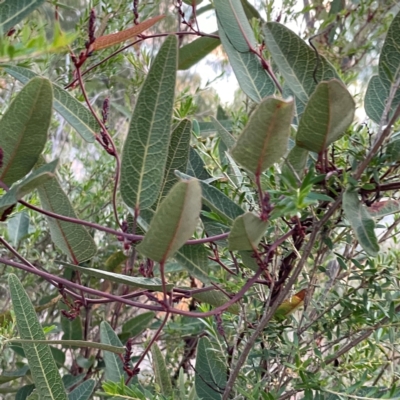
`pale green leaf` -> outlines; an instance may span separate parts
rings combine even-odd
[[[51,237],[56,246],[75,263],[79,263],[89,259],[94,256],[97,250],[93,239],[85,227],[81,225],[46,217],[50,228]],[[44,210],[72,218],[77,218],[74,210],[67,196],[61,186],[56,177],[43,184],[38,190],[40,201]]]
[[[287,149],[294,109],[294,105],[293,101],[284,101],[270,97],[263,100],[252,114],[249,120],[232,151],[232,158],[237,162],[254,174],[260,174],[275,163],[286,153]]]
[[[78,133],[82,138],[88,142],[94,142],[96,135],[100,128],[93,114],[80,102],[67,91],[55,83],[52,83],[54,96],[54,100],[53,107]],[[32,71],[23,67],[8,65],[2,65],[2,66],[6,72],[24,84],[26,84],[29,80],[38,75]]]
[[[216,119],[213,117],[211,117],[211,120],[214,125],[216,130],[222,141],[226,146],[229,150],[230,149],[235,146],[236,142],[235,138],[233,137],[229,131],[225,129],[223,125]]]
[[[59,372],[51,353],[49,346],[46,344],[23,343],[22,345],[31,370],[32,376],[38,392],[42,400],[66,400],[67,398]],[[42,340],[46,339],[42,328],[37,317],[33,306],[20,281],[14,274],[10,274],[8,280],[14,310],[16,318],[19,335],[21,339],[34,340],[32,339]]]
[[[55,171],[58,163],[58,159],[44,165],[37,169],[19,183],[12,186],[10,190],[4,195],[0,199],[0,215],[4,213],[7,209],[14,205],[25,196],[55,176]]]
[[[125,382],[127,375],[124,370],[123,363],[120,357],[116,354],[105,350],[103,356],[105,364],[105,380],[115,382],[120,382],[122,377]],[[117,347],[123,347],[123,346],[117,335],[107,321],[102,321],[100,324],[100,339],[101,343]]]
[[[392,140],[387,144],[386,148],[386,152],[385,152],[391,162],[395,162],[399,160],[400,158],[400,139],[396,137],[395,139],[393,136],[393,140]]]
[[[29,221],[30,223],[29,215],[25,210],[16,214],[11,218],[7,219],[7,227],[8,237],[11,242],[13,246],[17,248],[20,242],[29,232]]]
[[[148,289],[146,290],[162,291],[162,283],[160,279],[156,278],[133,277],[128,275],[119,274],[107,271],[102,270],[83,267],[76,265],[71,264],[61,261],[56,261],[59,263],[67,267],[80,272],[84,274],[102,279],[108,280],[114,282],[123,284],[134,287]],[[173,285],[167,285],[167,289],[170,290]]]
[[[151,348],[152,359],[153,369],[154,370],[156,383],[159,385],[161,394],[168,396],[172,395],[172,386],[168,370],[163,356],[156,342],[154,342]]]
[[[200,132],[202,136],[206,136],[211,133],[216,131],[216,129],[213,123],[214,122],[204,121],[203,122],[199,122],[199,126]],[[232,129],[232,120],[226,119],[220,120],[222,119],[218,119],[218,121],[226,130],[231,131]]]
[[[218,290],[209,290],[211,291],[194,293],[191,296],[198,301],[206,303],[216,307],[222,306],[230,300],[228,296],[227,296],[222,292]],[[235,303],[226,310],[231,313],[238,315],[240,310],[239,305]]]
[[[52,110],[52,90],[50,82],[46,79],[42,78],[34,78],[21,90],[12,102],[0,122],[0,146],[3,152],[3,161],[0,170],[0,180],[9,186],[29,173],[37,161],[42,151],[47,140],[47,134],[51,118]]]
[[[314,91],[317,84],[314,79],[314,70],[318,63],[318,67],[315,74],[316,81],[329,80],[334,78],[339,79],[337,72],[331,64],[320,54],[318,60],[314,50],[292,31],[283,25],[276,22],[269,22],[264,25],[265,44],[267,48],[284,79],[286,84],[296,97],[297,100],[305,105],[311,95]]]
[[[218,20],[219,34],[223,47],[227,54],[231,65],[240,86],[244,93],[252,100],[258,104],[264,97],[271,95],[275,92],[275,86],[272,80],[262,66],[258,57],[253,53],[248,50],[244,52],[239,51],[232,44],[229,34],[226,34],[220,25]]]
[[[121,166],[121,194],[125,203],[132,208],[144,209],[151,207],[159,195],[166,163],[170,138],[170,131],[174,98],[177,62],[177,37],[169,36],[165,41],[152,65],[139,95],[123,150]]]
[[[165,197],[178,180],[174,172],[176,170],[186,170],[188,162],[191,133],[191,122],[186,119],[180,122],[173,131],[171,137],[163,182],[162,183],[160,193],[160,201]]]
[[[146,257],[158,262],[163,263],[179,249],[193,234],[198,222],[201,208],[201,188],[197,179],[191,179],[177,183],[171,190],[158,209],[150,224],[149,230],[141,244],[137,246],[137,250]]]
[[[367,209],[372,218],[379,218],[396,213],[400,213],[400,200],[383,200],[374,203],[369,207]]]
[[[220,40],[215,38],[209,37],[201,37],[184,46],[179,49],[178,68],[180,70],[187,70],[198,62],[206,56],[221,44]],[[218,34],[218,32],[214,32],[213,35]]]
[[[249,268],[250,269],[255,272],[259,270],[260,267],[259,266],[255,257],[253,257],[254,253],[254,251],[239,251],[239,254],[245,267]]]
[[[68,395],[68,400],[87,400],[91,399],[91,395],[94,389],[96,384],[95,380],[91,379],[89,379],[83,382],[71,392]]]
[[[301,148],[295,145],[290,151],[286,158],[285,162],[283,166],[283,170],[287,169],[291,173],[295,172],[299,178],[303,177],[309,156],[309,152],[305,149]]]
[[[364,105],[366,114],[376,123],[380,123],[386,104],[388,98],[390,93],[391,84],[389,80],[386,76],[381,76],[375,75],[370,78],[364,100]],[[391,109],[388,115],[389,119],[397,107],[400,103],[400,90],[397,90],[391,105]]]
[[[0,31],[3,35],[7,33],[9,29],[13,27],[21,21],[38,7],[43,4],[45,0],[3,0],[0,4]]]
[[[296,137],[296,146],[318,153],[324,151],[328,146],[341,137],[352,122],[354,118],[355,106],[355,102],[345,86],[339,80],[329,80],[331,81],[319,83],[313,94],[310,97],[299,125]]]
[[[390,82],[395,83],[399,79],[400,75],[400,47],[399,43],[400,37],[400,12],[398,12],[394,18],[388,30],[383,47],[381,53],[379,57],[379,76],[382,78],[386,77]]]
[[[209,265],[208,252],[206,248],[202,243],[197,245],[185,245],[180,248],[177,252],[174,257],[178,263],[184,267],[188,271],[190,275],[195,277],[204,283],[208,283],[210,280],[209,274],[210,270]]]
[[[374,231],[375,223],[365,206],[361,204],[356,190],[352,187],[348,187],[343,196],[343,209],[346,217],[350,223],[361,246],[371,257],[376,257],[379,251],[379,246],[377,238]]]
[[[195,380],[195,385],[197,396],[200,398],[210,400],[221,400],[223,391],[226,385],[227,379],[227,366],[223,360],[221,352],[216,349],[215,347],[207,337],[203,337],[199,339],[197,350]]]
[[[247,212],[239,217],[235,220],[231,231],[228,238],[229,248],[230,251],[239,250],[256,250],[257,246],[264,234],[268,223],[266,221],[262,221],[258,216],[251,212]]]

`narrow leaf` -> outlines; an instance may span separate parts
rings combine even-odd
[[[26,178],[19,183],[15,185],[4,195],[0,199],[0,215],[4,213],[7,209],[14,205],[21,199],[28,194],[29,194],[34,190],[48,181],[55,176],[55,170],[59,160],[55,160],[51,162],[42,166],[33,172]]]
[[[263,100],[257,108],[252,114],[249,120],[232,151],[232,157],[240,164],[254,174],[260,174],[275,163],[286,153],[287,149],[294,109],[294,105],[293,101],[283,101],[270,97]]]
[[[296,145],[316,153],[322,152],[332,143],[340,138],[352,122],[354,118],[355,106],[355,102],[345,86],[339,80],[331,80],[328,82],[320,82],[312,95],[311,95],[301,119],[296,137]]]
[[[259,243],[265,232],[266,228],[268,224],[266,221],[262,221],[258,216],[251,212],[247,212],[239,217],[235,220],[231,231],[228,238],[230,251],[239,250],[256,250]]]
[[[0,384],[6,383],[17,379],[26,376],[26,375],[30,368],[29,365],[26,365],[21,368],[17,370],[11,371],[5,371],[1,373],[0,378]]]
[[[161,192],[160,200],[167,196],[170,189],[179,181],[174,172],[176,170],[186,170],[188,162],[191,133],[191,122],[186,119],[179,123],[177,127],[173,130],[169,147],[164,177],[161,187]]]
[[[148,289],[146,290],[162,291],[162,283],[160,279],[154,278],[134,277],[102,270],[83,267],[76,265],[71,264],[61,261],[56,261],[59,263],[67,267],[80,272],[84,274],[102,279],[108,280],[114,282],[123,284],[134,287]],[[167,285],[168,290],[172,289],[173,285]]]
[[[88,142],[94,142],[96,136],[99,129],[99,125],[91,112],[79,101],[68,92],[58,85],[52,82],[54,97],[53,107],[78,133],[82,138]],[[22,67],[10,65],[1,65],[7,73],[25,85],[29,80],[38,75],[30,70]]]
[[[8,237],[14,247],[18,247],[20,242],[24,237],[28,235],[29,231],[29,221],[30,223],[29,215],[25,210],[16,214],[11,218],[7,222],[7,227]]]
[[[55,363],[48,344],[31,344],[26,343],[22,344],[26,357],[31,368],[32,376],[38,392],[42,400],[62,400],[67,398],[58,369]],[[18,331],[21,338],[30,340],[35,339],[42,340],[46,339],[32,304],[21,283],[15,274],[10,274],[8,280],[14,310],[17,322]]]
[[[94,241],[92,237],[84,226],[47,217],[50,229],[51,238],[57,247],[62,251],[75,263],[79,263],[89,259],[94,256],[97,250]],[[40,201],[43,209],[58,214],[72,218],[77,218],[74,210],[67,196],[61,187],[56,177],[43,184],[38,190]]]
[[[130,28],[113,34],[102,36],[96,39],[91,48],[94,51],[104,49],[126,41],[133,38],[151,27],[160,20],[164,18],[164,15],[160,15],[149,19]]]
[[[172,386],[167,367],[163,356],[156,342],[152,345],[151,349],[153,365],[153,369],[155,374],[155,379],[160,388],[161,394],[168,396],[172,395]]]
[[[331,64],[320,54],[318,59],[313,49],[305,43],[302,39],[289,29],[283,25],[276,22],[267,22],[264,26],[265,44],[280,72],[285,80],[285,84],[291,89],[297,100],[305,105],[315,89],[316,85],[314,78],[314,70],[317,65],[315,76],[316,81],[329,80],[334,78],[339,79],[337,72]]]
[[[174,186],[161,204],[152,220],[148,231],[142,243],[137,246],[137,250],[145,256],[161,263],[166,261],[168,257],[172,256],[192,235],[197,225],[201,208],[201,188],[199,182],[194,179],[187,181],[181,181]]]
[[[368,212],[366,208],[362,205],[354,188],[348,187],[343,196],[343,209],[346,217],[349,221],[362,248],[372,257],[376,257],[379,251],[379,246],[377,238],[374,231],[375,225],[374,221]]]
[[[230,149],[235,146],[236,142],[235,138],[233,137],[229,131],[225,129],[223,125],[216,119],[213,117],[211,117],[212,122],[214,125],[217,132],[221,139],[228,149]]]
[[[43,4],[45,0],[3,0],[0,4],[0,30],[2,35],[6,34],[9,30],[21,21],[38,7]]]
[[[209,400],[221,400],[223,389],[225,388],[227,380],[227,367],[222,359],[221,352],[216,349],[207,337],[203,337],[198,341],[196,362],[195,383],[196,392],[198,397]]]
[[[106,351],[105,350],[103,356],[105,364],[105,380],[115,382],[120,382],[122,377],[125,381],[127,377],[126,371],[124,373],[123,363],[121,359],[117,354]],[[100,324],[100,337],[101,343],[117,347],[121,347],[123,346],[117,335],[107,321],[102,321]]]
[[[186,171],[187,174],[200,180],[206,180],[206,179],[210,178],[210,176],[206,170],[205,165],[203,161],[196,151],[196,150],[191,147],[189,152],[189,156],[188,165]]]
[[[307,163],[309,155],[308,151],[298,146],[294,146],[290,151],[285,161],[283,168],[284,172],[286,169],[292,173],[295,172],[299,178],[303,177]]]
[[[155,312],[145,312],[140,314],[124,323],[122,327],[122,332],[129,334],[129,337],[135,337],[142,333],[150,324],[155,317]]]
[[[379,76],[383,78],[386,77],[390,82],[395,83],[399,79],[400,75],[400,51],[399,47],[400,29],[400,12],[398,12],[394,18],[388,30],[383,47],[381,53],[379,57]]]
[[[71,392],[68,395],[68,400],[89,400],[93,391],[95,387],[96,383],[93,379],[89,379],[83,382]]]
[[[199,126],[200,130],[202,136],[207,135],[216,131],[215,124],[214,126],[213,122],[203,121],[204,122],[199,122]],[[223,119],[223,120],[217,118],[219,123],[227,130],[230,131],[232,130],[232,120],[227,119]]]
[[[191,276],[195,277],[204,283],[210,283],[210,269],[209,265],[208,252],[206,248],[202,243],[198,245],[185,245],[180,248],[177,252],[174,257],[176,261],[186,269]]]
[[[201,37],[184,46],[179,49],[178,70],[186,70],[190,68],[210,53],[221,44],[220,40],[215,38],[207,37]],[[215,35],[219,32],[214,32]]]
[[[379,124],[383,115],[386,104],[388,98],[390,93],[391,83],[389,79],[385,76],[373,75],[368,84],[367,90],[365,95],[364,104],[366,114],[375,122]],[[397,91],[392,102],[391,109],[387,117],[390,118],[397,107],[400,103],[400,90]]]
[[[52,110],[52,90],[50,82],[46,79],[42,78],[34,78],[21,90],[12,102],[0,122],[0,146],[3,152],[3,162],[0,168],[0,180],[9,186],[29,173],[37,161],[42,151],[47,140],[47,134],[51,118]]]
[[[218,290],[211,290],[206,292],[192,293],[192,297],[197,300],[211,305],[217,307],[222,306],[230,300],[228,296],[227,296],[222,292]],[[226,310],[231,313],[238,315],[240,310],[239,305],[235,303]]]
[[[164,173],[170,139],[170,129],[172,114],[176,76],[177,60],[177,37],[169,36],[165,41],[154,61],[139,95],[123,150],[121,169],[121,194],[124,201],[131,208],[139,207],[140,209],[149,208],[156,200],[159,194]]]
[[[379,218],[396,213],[400,213],[400,201],[398,200],[388,200],[384,201],[381,201],[373,203],[370,207],[367,208],[368,211],[372,218]]]
[[[26,400],[31,393],[32,393],[35,388],[35,385],[33,384],[29,384],[31,385],[26,385],[21,387],[16,394],[15,399],[16,400]]]

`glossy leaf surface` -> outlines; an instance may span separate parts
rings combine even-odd
[[[42,400],[52,400],[57,399],[62,400],[66,400],[67,398],[59,372],[51,353],[50,348],[47,344],[43,344],[23,343],[22,346],[31,369],[32,376],[38,392]],[[20,281],[14,274],[10,274],[8,280],[9,287],[13,306],[16,318],[19,335],[21,339],[35,340],[34,339],[44,340],[46,339],[42,328],[40,324],[33,306]]]
[[[257,108],[252,114],[249,120],[232,151],[232,158],[237,162],[254,174],[260,174],[275,163],[286,153],[287,149],[294,109],[294,105],[293,101],[283,101],[270,97],[263,100]]]
[[[327,82],[321,82],[310,97],[299,125],[296,137],[296,145],[310,151],[317,153],[324,151],[328,146],[341,137],[352,122],[354,118],[355,106],[355,102],[345,86],[339,80],[331,80]]]
[[[187,181],[182,181],[178,183],[172,188],[167,197],[163,200],[151,222],[149,229],[144,239],[141,244],[137,246],[137,250],[146,257],[158,262],[164,262],[178,250],[193,234],[198,222],[201,208],[201,190],[199,182],[194,179]]]
[[[0,169],[0,180],[9,186],[29,173],[37,161],[42,152],[47,139],[47,134],[51,118],[52,110],[52,90],[50,82],[46,79],[42,78],[34,78],[19,92],[3,116],[0,122],[0,146],[3,152],[3,156],[2,165]]]
[[[165,41],[152,65],[139,95],[123,150],[121,169],[121,194],[125,203],[132,208],[138,207],[142,209],[151,207],[158,197],[164,173],[170,139],[170,131],[175,87],[177,63],[177,37],[169,36]]]

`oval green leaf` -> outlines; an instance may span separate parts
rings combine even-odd
[[[121,166],[121,194],[124,201],[129,207],[143,209],[151,207],[157,199],[160,191],[166,163],[171,131],[171,124],[176,77],[178,44],[176,36],[169,36],[165,41],[154,61],[139,95],[123,150]]]
[[[137,250],[145,256],[155,261],[162,263],[166,261],[168,257],[172,256],[193,234],[198,222],[201,208],[201,188],[199,182],[194,179],[186,181],[182,181],[176,184],[171,190],[158,209],[152,220],[148,231],[142,243],[137,246]]]
[[[64,389],[60,374],[53,358],[50,348],[47,344],[21,343],[31,369],[32,376],[37,390],[42,400],[52,400],[56,399],[63,400],[67,400],[67,396]],[[10,274],[8,280],[12,302],[16,318],[18,330],[21,339],[36,340],[44,340],[46,339],[42,328],[40,324],[33,306],[19,279],[14,274]]]
[[[52,100],[53,96],[50,81],[43,78],[34,78],[20,91],[7,110],[0,122],[0,146],[3,152],[3,161],[0,170],[0,180],[9,186],[16,181],[22,178],[31,171],[43,150],[46,141],[52,113]]]
[[[294,108],[293,100],[285,101],[270,97],[263,100],[257,108],[252,114],[249,120],[232,151],[232,157],[240,164],[254,174],[260,174],[279,160],[285,154],[287,150]]]
[[[296,137],[296,145],[307,150],[317,153],[324,151],[329,145],[340,138],[352,122],[354,118],[355,106],[355,102],[345,86],[339,80],[329,80],[331,81],[319,83],[316,89],[309,99],[300,122]]]

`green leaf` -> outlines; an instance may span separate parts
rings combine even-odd
[[[205,180],[209,178],[210,178],[210,176],[206,170],[205,165],[203,161],[196,151],[192,148],[190,148],[189,152],[189,156],[188,165],[186,171],[187,174],[200,180]]]
[[[191,180],[178,182],[171,190],[166,198],[162,202],[152,220],[148,231],[142,243],[136,247],[139,252],[145,256],[157,262],[163,263],[179,249],[193,234],[197,225],[201,208],[201,188],[198,180],[194,179],[189,179]]]
[[[100,128],[98,123],[92,113],[80,102],[67,91],[55,83],[52,83],[54,98],[53,107],[78,133],[82,138],[88,142],[94,142],[96,135]],[[39,76],[31,70],[22,67],[9,65],[2,65],[2,66],[6,72],[24,84],[34,77]]]
[[[135,337],[142,333],[151,323],[155,317],[156,313],[149,311],[151,312],[145,312],[140,314],[124,323],[122,327],[122,333],[125,333],[129,335],[129,337]]]
[[[271,95],[275,92],[275,86],[272,80],[262,66],[256,54],[253,53],[248,50],[242,52],[232,45],[230,34],[225,32],[223,28],[220,26],[220,22],[218,19],[219,34],[223,47],[227,54],[231,65],[240,86],[244,93],[252,100],[258,104],[264,97]]]
[[[253,18],[254,18],[263,23],[264,21],[260,14],[254,6],[247,1],[249,0],[241,0],[241,2],[242,6],[247,18],[250,20]]]
[[[97,250],[93,239],[85,227],[81,225],[46,217],[50,228],[51,237],[56,246],[75,263],[79,263],[89,259],[95,255]],[[77,218],[74,210],[67,196],[61,187],[56,177],[43,184],[38,190],[40,201],[44,210],[72,218]]]
[[[18,247],[20,242],[24,237],[28,235],[29,231],[29,221],[30,223],[29,215],[25,210],[16,214],[11,218],[8,219],[7,223],[7,227],[8,237],[14,247]]]
[[[180,122],[177,127],[173,130],[169,147],[167,160],[164,177],[161,187],[161,192],[160,200],[164,198],[178,180],[174,172],[176,170],[186,170],[188,162],[191,133],[191,121],[185,119]]]
[[[29,173],[37,161],[39,156],[42,152],[47,139],[47,134],[51,118],[52,110],[52,90],[50,82],[46,79],[42,78],[34,78],[21,90],[12,102],[0,122],[0,143],[3,153],[3,161],[0,170],[0,180],[9,186]]]
[[[204,283],[210,283],[210,275],[209,277],[210,270],[209,265],[208,252],[206,248],[202,243],[198,245],[185,245],[180,248],[174,257],[176,261],[180,264],[188,271],[190,275],[195,277]]]
[[[316,87],[316,83],[313,78],[314,70],[317,65],[317,57],[314,51],[299,37],[293,32],[283,25],[276,22],[267,22],[264,26],[265,44],[280,72],[285,79],[285,83],[295,95],[297,100],[305,105]],[[317,82],[324,80],[329,80],[334,78],[339,79],[337,72],[331,64],[321,55],[319,55],[318,67],[315,76]]]
[[[387,200],[385,201],[381,201],[373,203],[372,206],[367,208],[368,211],[372,218],[379,218],[396,213],[400,212],[400,200]]]
[[[82,381],[86,374],[82,373],[83,374],[76,375],[72,375],[68,374],[63,376],[62,379],[65,389],[69,389],[77,384]]]
[[[61,313],[61,327],[63,332],[62,340],[83,340],[83,334],[81,317],[78,316],[72,320],[69,319]],[[63,303],[59,301],[59,306],[61,309],[68,310],[68,307]]]
[[[179,49],[178,68],[180,70],[186,70],[190,68],[206,56],[221,44],[220,40],[215,38],[207,37],[201,37],[184,46]],[[218,32],[214,32],[213,35],[218,34]]]
[[[216,188],[200,180],[201,190],[203,202],[206,205],[218,214],[225,218],[225,219],[231,223],[240,215],[244,213],[244,210],[229,198]],[[189,176],[181,172],[177,171],[176,174],[183,179],[187,179]]]
[[[58,163],[58,159],[44,165],[37,169],[33,172],[26,178],[19,183],[12,186],[10,190],[4,195],[0,199],[0,215],[4,213],[7,209],[14,205],[25,196],[55,176],[55,171]]]
[[[6,34],[9,30],[21,21],[38,7],[43,4],[45,0],[3,0],[0,4],[0,31],[2,35]]]
[[[89,400],[93,391],[95,387],[96,383],[93,379],[89,379],[83,382],[71,392],[68,395],[68,400]]]
[[[196,392],[198,397],[209,400],[221,400],[223,391],[226,385],[227,379],[227,367],[221,355],[221,352],[216,349],[207,337],[203,337],[198,341],[196,362],[195,383]]]
[[[211,290],[206,292],[192,293],[192,297],[197,300],[211,305],[217,307],[221,306],[230,300],[229,297],[222,292],[218,290]],[[240,311],[240,308],[237,302],[233,304],[226,310],[231,313],[238,315]]]
[[[169,36],[165,41],[154,61],[139,95],[123,150],[121,168],[121,194],[124,201],[129,207],[143,209],[151,207],[159,195],[166,163],[170,138],[170,130],[174,98],[177,62],[177,37]]]
[[[225,129],[223,125],[216,119],[213,117],[211,117],[211,120],[214,125],[217,132],[221,139],[228,149],[230,149],[235,146],[236,142],[235,138],[233,137],[229,131]]]
[[[105,364],[105,380],[115,382],[120,382],[121,378],[125,381],[127,377],[126,371],[124,373],[123,363],[121,359],[117,354],[106,351],[105,350],[103,356]],[[102,321],[100,324],[100,339],[101,343],[117,347],[123,347],[123,346],[117,335],[107,321]]]
[[[395,83],[399,79],[400,69],[400,51],[399,47],[400,29],[400,11],[394,18],[388,30],[383,47],[381,53],[379,57],[379,76],[382,78],[386,77],[390,82]]]
[[[365,95],[364,104],[366,114],[375,122],[379,124],[381,120],[385,108],[386,102],[390,93],[391,84],[389,80],[385,76],[373,75],[368,84],[367,90]],[[388,116],[390,118],[393,114],[395,110],[400,103],[400,90],[397,91],[392,102],[391,109]]]
[[[245,267],[246,267],[256,272],[257,271],[259,270],[259,266],[255,257],[253,257],[254,252],[252,251],[239,251],[239,254]]]
[[[229,251],[242,250],[256,250],[257,247],[266,230],[268,224],[266,221],[262,221],[258,216],[251,212],[247,212],[239,217],[235,220],[231,231],[228,238],[229,246]]]
[[[391,162],[399,161],[400,157],[400,139],[396,137],[396,138],[393,137],[391,141],[387,144],[386,148],[386,152],[385,152]]]
[[[348,187],[343,196],[343,209],[346,217],[349,221],[362,248],[372,257],[376,257],[379,251],[379,245],[374,231],[375,225],[374,221],[365,207],[360,202],[357,191],[353,187]]]
[[[240,164],[254,174],[260,174],[275,163],[286,153],[287,149],[294,109],[294,105],[293,101],[284,101],[270,97],[263,100],[252,114],[249,120],[232,151],[232,157]]]
[[[295,145],[290,151],[286,158],[283,168],[283,171],[287,170],[293,173],[292,168],[300,179],[303,177],[309,156],[309,152],[306,150]]]
[[[146,290],[162,291],[162,283],[160,279],[154,278],[134,277],[102,270],[83,267],[76,265],[71,264],[61,261],[56,261],[59,263],[67,267],[80,272],[84,274],[102,279],[108,280],[114,282],[123,284],[134,287],[148,289]],[[173,285],[167,285],[168,290],[172,289]]]
[[[315,91],[310,97],[299,125],[296,137],[296,145],[300,147],[316,153],[322,152],[331,144],[340,138],[352,122],[354,118],[355,106],[355,102],[345,86],[339,80],[329,80],[331,81],[319,83]]]
[[[216,131],[215,125],[211,122],[207,121],[202,121],[204,122],[199,122],[199,126],[202,136],[212,133]],[[223,120],[218,119],[218,121],[226,130],[231,131],[232,129],[232,120],[225,119]]]
[[[154,342],[151,348],[153,368],[155,375],[155,379],[160,388],[160,391],[164,396],[168,396],[172,395],[172,386],[170,378],[166,364],[163,356],[156,342]]]
[[[11,371],[5,371],[1,373],[0,378],[0,384],[6,383],[17,379],[26,375],[30,368],[29,365],[26,365],[21,368],[17,370]]]
[[[62,400],[67,398],[58,369],[52,356],[49,346],[46,344],[39,344],[23,343],[22,345],[29,364],[34,382],[42,400],[52,399]],[[21,283],[15,274],[10,274],[8,280],[14,310],[17,322],[18,331],[21,339],[36,340],[34,339],[42,340],[46,339],[32,304]]]
[[[35,388],[35,385],[33,384],[29,384],[31,385],[26,385],[20,388],[16,394],[15,399],[16,400],[26,400],[28,396],[32,393]]]

